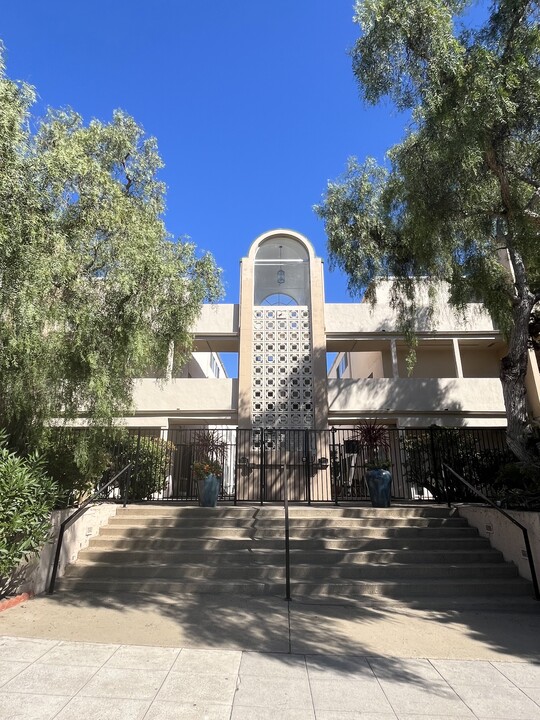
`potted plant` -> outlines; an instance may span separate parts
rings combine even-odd
[[[373,507],[390,507],[390,501],[392,477],[390,471],[391,463],[389,458],[390,452],[390,440],[387,426],[376,421],[362,421],[355,426],[353,438],[358,444],[358,450],[365,452],[366,479]]]
[[[197,483],[199,499],[199,505],[206,507],[216,507],[223,474],[223,463],[225,454],[226,444],[215,431],[201,431],[195,435],[194,452],[195,461],[192,466],[192,473]]]
[[[193,475],[197,482],[199,501],[199,505],[206,507],[216,507],[221,483],[222,469],[219,463],[209,459],[194,462],[192,467]]]

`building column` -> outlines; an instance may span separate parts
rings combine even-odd
[[[399,372],[397,350],[396,341],[395,337],[390,339],[390,344],[392,363],[392,378],[399,378]]]
[[[459,342],[457,338],[452,338],[453,349],[454,361],[456,376],[458,378],[463,378],[463,372],[460,351],[459,346]]]

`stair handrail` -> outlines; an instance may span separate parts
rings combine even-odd
[[[291,599],[291,585],[290,562],[290,537],[289,514],[288,496],[289,494],[287,471],[284,474],[284,513],[285,535],[285,560],[286,582],[285,588],[286,592],[285,600],[290,601]]]
[[[126,507],[128,496],[132,463],[129,463],[110,480],[99,488],[79,506],[80,507],[61,523],[58,536],[54,561],[48,589],[48,594],[53,594],[55,586],[58,570],[63,540],[66,529],[76,522],[103,493],[113,485],[123,474],[127,472],[127,476],[124,490],[123,507]]]
[[[451,503],[448,493],[448,485],[446,481],[446,477],[445,470],[448,470],[456,478],[469,489],[508,520],[521,529],[523,535],[532,581],[535,599],[540,601],[540,589],[528,532],[527,528],[470,483],[446,463],[442,461],[441,466],[443,480],[449,508]]]

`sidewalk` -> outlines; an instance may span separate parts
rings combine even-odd
[[[374,598],[369,601],[285,602],[281,598],[255,597],[184,596],[179,598],[62,596],[39,597],[0,614],[0,720],[170,720],[390,720],[455,720],[463,718],[518,720],[540,720],[540,602],[513,608],[511,601],[485,609],[440,609],[398,604]]]

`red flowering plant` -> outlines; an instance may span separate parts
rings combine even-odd
[[[192,469],[194,477],[198,480],[203,479],[209,475],[214,475],[219,478],[223,475],[223,470],[220,464],[216,461],[205,459],[207,460],[195,461],[193,464]]]
[[[223,464],[225,456],[226,443],[216,431],[212,430],[196,432],[194,440],[194,454],[195,460],[192,465],[192,472],[196,480],[201,480],[210,475],[214,475],[220,479],[223,475]]]

